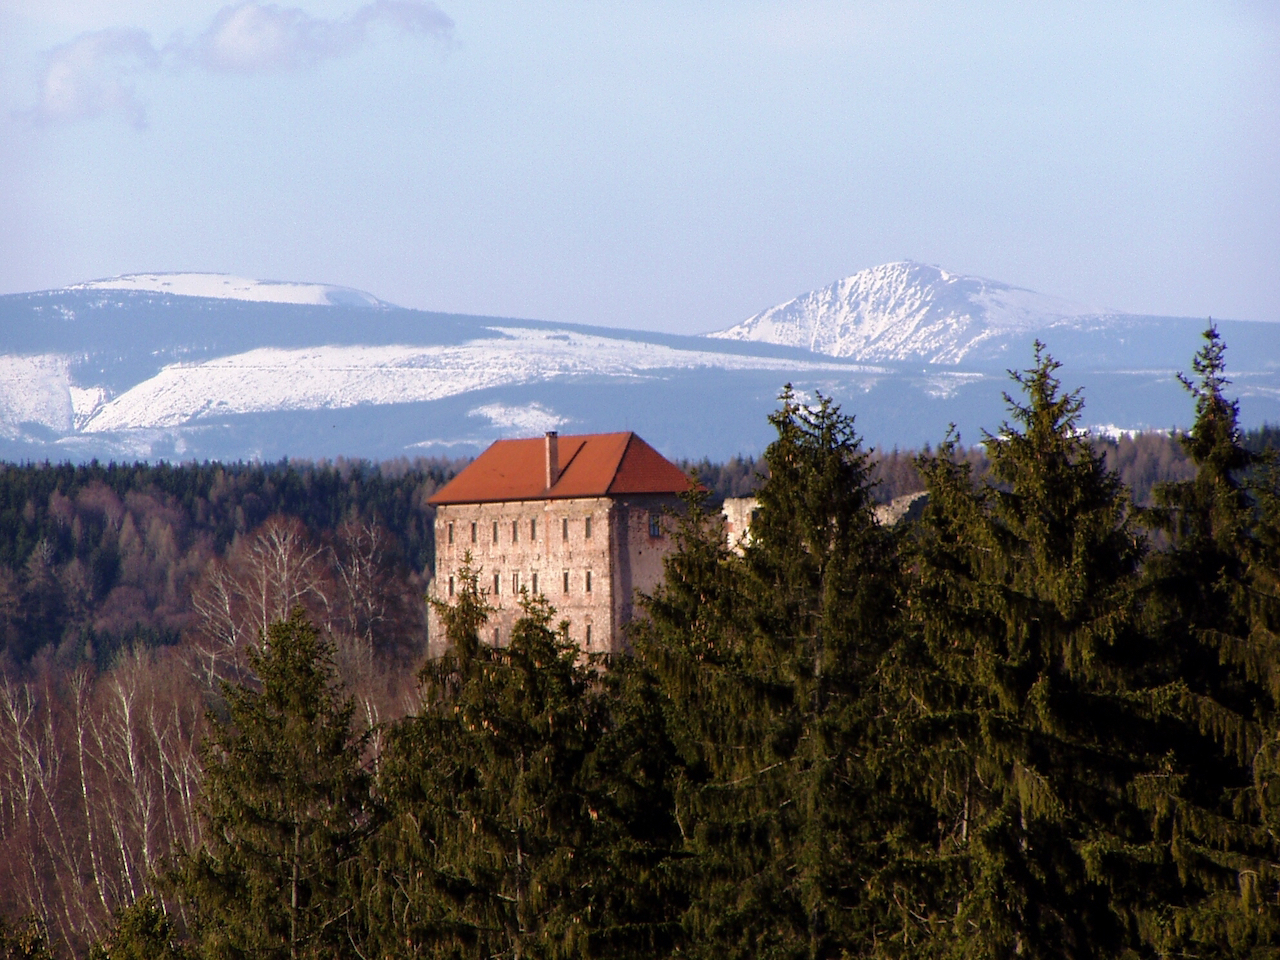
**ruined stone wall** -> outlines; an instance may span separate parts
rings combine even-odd
[[[723,503],[722,510],[726,540],[730,549],[740,554],[743,552],[743,546],[749,541],[751,521],[759,507],[757,497],[744,497],[742,498],[726,498]]]

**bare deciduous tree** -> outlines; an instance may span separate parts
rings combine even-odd
[[[247,666],[246,653],[250,645],[258,643],[273,622],[286,619],[295,607],[302,607],[319,623],[329,623],[331,587],[324,550],[313,542],[297,518],[278,516],[269,519],[251,535],[236,540],[223,561],[211,561],[192,598],[196,619],[193,647],[197,668],[205,684],[215,688],[218,681],[244,677]]]
[[[51,673],[23,683],[0,676],[0,913],[34,916],[62,942],[80,951],[104,929],[114,911],[155,890],[155,878],[166,869],[171,854],[198,841],[199,829],[195,808],[201,774],[198,749],[204,718],[204,698],[185,670],[175,670],[176,650],[134,650],[98,679],[83,667],[55,682]]]

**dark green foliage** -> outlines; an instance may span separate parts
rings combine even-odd
[[[722,463],[714,463],[705,457],[699,461],[680,460],[678,464],[684,472],[697,476],[699,482],[707,488],[711,502],[719,503],[728,498],[748,497],[754,494],[764,481],[767,469],[764,463],[751,456],[736,456]]]
[[[1262,453],[1267,451],[1280,449],[1280,425],[1270,424],[1264,424],[1263,426],[1244,432],[1242,439],[1245,449],[1254,454]]]
[[[765,453],[770,479],[758,492],[759,507],[746,553],[746,566],[756,592],[755,630],[775,647],[764,656],[791,658],[782,669],[786,677],[805,680],[813,686],[801,698],[819,712],[826,708],[828,683],[836,691],[857,693],[891,638],[883,630],[896,601],[894,542],[874,520],[870,462],[849,419],[829,399],[819,396],[816,407],[803,406],[787,389],[782,396],[782,409],[769,417],[779,436]]]
[[[1195,400],[1196,418],[1191,431],[1180,439],[1197,470],[1193,480],[1159,486],[1151,521],[1171,543],[1147,565],[1150,628],[1176,653],[1172,686],[1179,694],[1177,715],[1184,721],[1166,759],[1168,776],[1149,782],[1146,803],[1171,836],[1170,855],[1185,883],[1185,896],[1166,905],[1160,923],[1151,925],[1151,939],[1163,951],[1207,951],[1220,956],[1272,955],[1280,930],[1276,908],[1280,887],[1280,848],[1275,830],[1277,704],[1280,700],[1280,639],[1274,631],[1280,612],[1276,575],[1280,567],[1276,477],[1268,455],[1250,452],[1238,427],[1238,404],[1226,398],[1225,348],[1212,325],[1192,366],[1198,380],[1182,379]]]
[[[552,623],[554,612],[543,599],[523,598],[523,614],[504,649],[482,643],[479,631],[490,609],[472,570],[465,568],[456,604],[438,606],[448,629],[450,651],[424,668],[422,712],[399,723],[390,733],[380,780],[392,819],[378,838],[365,883],[375,953],[381,956],[534,957],[661,956],[673,942],[680,897],[670,882],[667,862],[677,834],[665,785],[669,765],[655,711],[640,677],[602,677]]]
[[[667,714],[667,725],[679,757],[674,808],[690,859],[685,868],[691,907],[686,919],[688,956],[706,956],[724,943],[734,957],[755,941],[766,915],[749,916],[752,904],[737,905],[738,898],[753,899],[752,893],[737,884],[767,865],[767,838],[756,838],[755,812],[741,794],[758,792],[752,764],[774,781],[785,778],[786,771],[756,755],[768,751],[753,700],[758,693],[744,670],[750,629],[742,601],[744,571],[739,560],[727,551],[719,526],[705,510],[705,496],[693,492],[675,533],[677,550],[667,558],[665,585],[644,601],[648,617],[635,624],[631,636],[639,659],[656,679]],[[743,740],[753,740],[753,756],[740,755]],[[758,847],[751,861],[739,842]],[[748,771],[735,785],[734,769]]]
[[[182,960],[189,955],[178,943],[173,923],[152,896],[144,896],[128,907],[116,913],[112,929],[102,941],[93,945],[88,952],[89,960]]]
[[[1077,395],[1060,393],[1054,361],[1038,351],[1034,368],[1016,376],[1026,401],[1008,398],[1014,422],[987,439],[993,485],[976,484],[967,466],[953,461],[949,445],[920,463],[931,498],[920,532],[911,605],[914,636],[898,657],[891,755],[935,810],[936,831],[902,850],[903,863],[915,862],[897,888],[908,908],[896,937],[902,951],[964,956],[1084,957],[1121,952],[1148,894],[1134,884],[1160,885],[1160,875],[1139,879],[1151,839],[1134,811],[1127,787],[1159,759],[1146,753],[1151,712],[1145,704],[1151,653],[1136,625],[1137,578],[1144,548],[1121,485],[1076,427],[1081,403]]]
[[[1153,502],[1153,491],[1160,483],[1184,481],[1195,477],[1196,467],[1176,437],[1160,430],[1123,434],[1116,438],[1093,436],[1090,441],[1095,452],[1103,455],[1108,469],[1117,475],[1127,489],[1134,505],[1147,506]],[[920,452],[877,451],[872,454],[873,474],[877,482],[876,495],[881,502],[888,502],[899,496],[924,490],[926,485],[915,464]],[[991,467],[983,446],[964,447],[954,444],[950,456],[969,464],[975,476],[985,477]],[[927,456],[932,452],[927,445],[922,452]]]
[[[870,868],[871,846],[877,839],[866,814],[877,808],[876,791],[862,760],[876,708],[873,682],[882,657],[895,639],[898,591],[896,543],[874,520],[871,464],[849,418],[823,396],[810,408],[784,390],[781,410],[770,417],[778,435],[765,454],[771,478],[759,493],[760,506],[745,559],[752,624],[751,673],[777,693],[763,706],[773,726],[770,749],[781,766],[783,794],[756,797],[765,809],[779,810],[772,849],[786,852],[772,864],[773,881],[792,918],[789,929],[779,924],[780,953],[812,957],[841,955],[865,937],[866,912],[860,882]]]
[[[350,879],[363,839],[375,824],[369,777],[361,764],[367,738],[352,735],[352,702],[343,700],[334,685],[331,648],[298,610],[288,621],[275,623],[250,661],[262,687],[225,686],[227,720],[215,722],[205,750],[205,845],[187,859],[177,881],[180,894],[193,912],[199,954],[209,957],[310,957],[353,956],[361,935],[352,929],[353,903]]]
[[[0,916],[0,960],[52,960],[45,929],[36,919],[27,917],[13,925]]]
[[[778,435],[761,459],[703,466],[706,489],[688,494],[662,582],[629,629],[635,657],[589,657],[570,642],[545,599],[527,597],[507,647],[482,642],[491,606],[469,568],[452,604],[437,604],[449,648],[421,669],[419,699],[408,717],[353,735],[353,706],[336,687],[331,646],[300,612],[269,629],[245,674],[252,682],[225,688],[205,751],[204,843],[161,883],[174,912],[145,897],[122,911],[91,955],[102,960],[193,957],[832,958],[1280,957],[1280,468],[1258,449],[1275,437],[1241,434],[1220,340],[1211,327],[1188,380],[1197,420],[1187,435],[1098,441],[1080,432],[1082,402],[1042,346],[1009,398],[1010,422],[968,451],[953,437],[919,458],[865,452],[851,420],[823,396],[807,405],[787,388],[771,421]],[[16,567],[0,565],[0,627],[11,658],[29,654],[59,631],[104,667],[120,644],[187,643],[164,623],[108,630],[86,616],[86,598],[136,575],[144,549],[162,553],[168,530],[222,544],[268,513],[291,513],[322,533],[341,520],[385,512],[413,528],[410,551],[430,548],[422,497],[431,478],[350,466],[333,469],[98,468],[0,473],[0,533]],[[77,754],[52,724],[45,739],[26,737],[6,784]],[[713,502],[750,491],[759,499],[748,540],[730,549]],[[873,505],[918,484],[931,494],[923,518],[890,529],[876,522]],[[0,924],[0,957],[48,958],[43,926]],[[1159,476],[1150,505],[1133,502]],[[10,725],[30,722],[15,700]]]
[[[42,541],[53,545],[56,560],[64,559],[74,548],[75,539],[50,504],[55,493],[73,502],[83,490],[101,485],[123,501],[130,493],[154,492],[167,499],[192,519],[209,528],[216,545],[225,546],[235,534],[257,526],[269,516],[277,513],[298,517],[313,531],[335,527],[352,513],[376,517],[400,533],[415,563],[431,556],[430,527],[413,527],[408,514],[415,505],[414,488],[423,483],[433,490],[444,483],[463,465],[461,461],[374,464],[363,461],[342,461],[337,464],[280,461],[274,464],[168,463],[101,464],[95,461],[89,464],[0,464],[0,565],[20,569]],[[100,525],[107,519],[99,515],[95,521]]]
[[[1192,362],[1199,381],[1182,380],[1195,399],[1196,419],[1190,432],[1179,439],[1197,469],[1194,479],[1157,486],[1152,522],[1171,536],[1175,548],[1156,558],[1152,570],[1183,629],[1217,628],[1243,633],[1244,602],[1238,594],[1248,560],[1246,543],[1252,518],[1249,500],[1242,482],[1244,473],[1254,462],[1256,456],[1244,448],[1238,424],[1238,404],[1223,395],[1226,384],[1224,347],[1213,327],[1205,332],[1206,345]]]
[[[807,408],[788,390],[772,420],[779,436],[764,455],[768,479],[758,492],[760,506],[743,559],[726,550],[717,526],[707,522],[696,500],[678,534],[679,552],[669,559],[666,585],[645,603],[650,618],[636,630],[637,650],[659,681],[684,769],[676,804],[692,861],[692,906],[686,920],[690,956],[826,957],[853,950],[867,931],[861,879],[874,855],[874,787],[859,757],[874,710],[868,692],[879,658],[891,643],[895,618],[896,562],[893,539],[873,521],[869,463],[849,418],[826,398]]]

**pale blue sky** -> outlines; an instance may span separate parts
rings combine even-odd
[[[277,4],[189,0],[0,0],[0,292],[25,291],[133,271],[200,270],[351,285],[405,306],[689,332],[714,329],[854,271],[891,260],[914,259],[1105,307],[1147,313],[1280,320],[1280,5],[1272,0],[1001,2],[484,2],[473,0],[285,0]]]

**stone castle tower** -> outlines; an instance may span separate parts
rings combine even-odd
[[[663,558],[672,547],[669,513],[682,507],[679,497],[693,484],[689,477],[633,432],[563,436],[551,431],[541,438],[498,440],[428,501],[437,508],[435,524],[436,561],[431,594],[447,601],[460,589],[460,570],[468,553],[479,576],[479,584],[497,610],[487,625],[489,643],[504,644],[519,613],[520,591],[545,595],[568,626],[569,636],[587,652],[616,652],[623,649],[623,626],[633,617],[635,593],[652,591],[663,578]],[[433,655],[444,651],[443,627],[432,612],[429,628]]]

